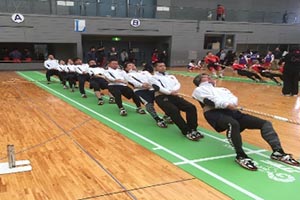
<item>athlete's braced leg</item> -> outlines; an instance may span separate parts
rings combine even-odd
[[[246,155],[242,147],[242,140],[240,132],[240,127],[239,122],[230,116],[228,116],[224,115],[221,119],[218,120],[217,125],[217,129],[223,130],[227,130],[226,135],[229,142],[234,148],[238,157],[246,157]]]
[[[266,121],[263,125],[261,129],[261,134],[263,138],[271,147],[273,151],[282,150],[281,144],[279,139],[278,135],[274,129],[271,123],[272,122]]]

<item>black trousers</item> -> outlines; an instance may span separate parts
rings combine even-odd
[[[115,97],[115,101],[117,105],[119,108],[123,108],[122,99],[122,95],[126,97],[128,99],[133,99],[133,101],[137,107],[141,107],[141,103],[139,98],[133,91],[130,87],[121,85],[108,85],[108,89],[111,94]]]
[[[155,101],[160,108],[169,116],[171,117],[171,118],[184,135],[193,130],[196,130],[198,125],[197,122],[198,120],[196,107],[191,103],[182,98],[182,97],[170,95],[160,95],[155,97]],[[182,111],[186,113],[186,122],[181,115],[180,111]]]
[[[298,88],[299,76],[299,72],[295,70],[286,70],[285,68],[283,75],[283,84],[282,93],[285,95],[297,95],[299,90]]]
[[[282,81],[283,79],[283,75],[270,72],[266,71],[262,71],[260,74],[264,77],[269,78],[275,82],[275,83],[279,83],[279,81],[274,77],[279,77]]]
[[[107,80],[103,79],[105,78],[97,77],[92,77],[90,80],[90,89],[94,89],[94,91],[100,91],[100,89],[108,89],[108,84]]]
[[[77,78],[77,74],[74,72],[70,72],[66,74],[66,80],[68,81],[69,85],[69,86],[71,89],[74,88],[75,84],[76,85]]]
[[[224,15],[222,14],[217,14],[216,21],[217,19],[217,21],[221,19],[223,21],[225,21]]]
[[[58,70],[50,69],[51,70],[47,70],[46,73],[46,78],[49,83],[50,81],[50,77],[54,75],[58,76],[60,80],[61,81],[62,81],[61,78],[60,74],[59,76],[59,71]]]
[[[86,94],[85,91],[84,86],[86,81],[89,81],[90,77],[89,74],[78,74],[79,88],[81,94]]]
[[[227,131],[227,137],[229,141],[234,147],[238,157],[240,156],[244,157],[246,155],[242,147],[242,141],[241,132],[246,129],[259,129],[263,138],[271,147],[274,151],[282,149],[278,136],[270,122],[251,115],[245,114],[237,110],[221,109],[216,109],[207,111],[203,114],[209,124],[218,132]]]
[[[156,92],[153,90],[139,90],[134,93],[140,98],[140,99],[142,103],[146,105],[146,104],[151,103],[153,104],[155,99],[154,93]]]
[[[67,73],[63,71],[61,72],[59,72],[58,75],[61,82],[64,86],[66,85]]]
[[[256,73],[245,70],[237,69],[237,72],[239,75],[248,77],[250,79],[255,80],[253,81],[257,80],[261,80],[261,77],[258,75]]]

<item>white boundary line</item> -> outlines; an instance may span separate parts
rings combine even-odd
[[[38,82],[35,83],[47,89],[60,96],[61,96],[77,105],[98,116],[125,130],[139,138],[151,144],[157,148],[163,149],[165,151],[171,155],[185,162],[190,162],[190,165],[209,175],[222,182],[233,188],[246,195],[254,199],[260,200],[264,199],[260,197],[243,188],[216,174],[211,171],[192,162],[191,162],[186,158],[164,147],[159,144],[154,142],[151,140],[128,128],[124,126],[93,110],[64,95],[45,85]],[[26,75],[21,72],[18,72],[28,79],[33,81],[34,79]]]
[[[227,155],[217,156],[204,158],[200,159],[190,160],[187,162],[177,162],[172,164],[178,165],[182,165],[187,164],[200,162],[212,160],[222,159],[223,158],[234,157],[237,155],[235,154],[229,154]],[[263,150],[252,151],[246,152],[247,156],[249,154],[256,154],[260,152],[265,152],[268,150],[261,149]]]

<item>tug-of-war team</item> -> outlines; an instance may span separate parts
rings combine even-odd
[[[151,116],[159,127],[163,128],[167,128],[169,124],[174,123],[185,137],[192,141],[198,141],[204,138],[203,134],[197,130],[198,124],[197,109],[194,105],[182,97],[179,92],[181,85],[175,76],[167,73],[164,61],[158,60],[153,61],[151,66],[145,65],[143,69],[138,71],[134,61],[123,62],[120,66],[117,58],[110,58],[104,66],[100,66],[95,59],[91,59],[85,65],[80,58],[68,59],[66,62],[62,60],[58,61],[53,55],[49,55],[43,66],[47,69],[46,76],[49,85],[51,83],[50,77],[54,75],[58,76],[64,88],[74,92],[78,81],[79,87],[79,91],[82,98],[87,98],[85,90],[85,82],[89,82],[90,89],[93,89],[98,101],[98,105],[103,105],[105,102],[101,90],[108,90],[109,100],[109,104],[116,104],[119,110],[120,116],[126,116],[127,112],[122,103],[122,96],[133,100],[138,114],[146,114],[145,110],[140,106],[144,104],[146,110]],[[242,167],[253,171],[258,170],[252,159],[243,151],[241,133],[244,129],[259,129],[264,140],[269,144],[273,151],[270,158],[294,166],[300,166],[299,162],[294,159],[291,154],[285,153],[279,139],[278,135],[269,121],[247,114],[241,112],[238,108],[238,98],[228,89],[216,86],[215,78],[222,78],[224,70],[230,64],[235,71],[241,76],[245,76],[257,82],[265,82],[263,77],[271,78],[277,85],[283,84],[276,79],[278,77],[284,81],[282,92],[284,96],[293,96],[298,94],[298,88],[300,61],[300,49],[295,49],[289,52],[285,52],[279,59],[270,51],[260,64],[258,56],[256,52],[247,52],[243,53],[237,58],[233,57],[230,52],[225,55],[223,51],[220,51],[218,56],[209,51],[203,61],[195,64],[193,60],[188,65],[188,71],[203,68],[204,61],[210,73],[200,73],[192,80],[196,87],[191,96],[198,101],[203,109],[203,114],[207,122],[218,132],[226,131],[226,136],[236,153],[235,161]],[[154,103],[164,112],[164,116],[160,117],[155,110]],[[180,112],[186,112],[185,120]],[[295,70],[299,70],[297,76],[295,76]]]

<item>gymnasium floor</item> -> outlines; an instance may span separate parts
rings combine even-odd
[[[259,167],[258,172],[250,172],[239,167],[233,160],[235,156],[232,149],[222,134],[215,133],[204,121],[198,105],[199,121],[199,129],[205,134],[205,138],[197,143],[185,139],[174,125],[170,125],[167,129],[161,129],[155,126],[153,121],[148,115],[142,116],[135,113],[134,108],[130,102],[125,103],[129,114],[126,118],[119,116],[116,106],[107,104],[103,106],[98,106],[92,92],[88,90],[89,99],[82,99],[78,93],[71,93],[63,89],[57,81],[47,86],[44,80],[44,74],[40,72],[19,72],[18,74],[28,80],[29,84],[34,84],[52,94],[85,113],[84,118],[74,129],[77,134],[84,134],[87,138],[78,142],[74,137],[71,131],[64,131],[63,136],[67,136],[76,143],[79,150],[91,155],[88,159],[94,159],[98,168],[102,168],[104,172],[109,174],[101,163],[99,158],[92,156],[90,150],[86,151],[87,146],[94,147],[92,153],[111,159],[122,156],[122,148],[113,153],[105,151],[105,146],[111,145],[115,146],[115,142],[101,141],[101,147],[98,142],[99,138],[94,135],[86,135],[84,130],[80,131],[80,127],[87,123],[93,118],[116,131],[111,137],[118,138],[121,134],[138,144],[165,159],[170,163],[179,167],[191,175],[179,175],[180,179],[174,182],[186,182],[195,181],[195,177],[221,192],[213,190],[209,192],[209,187],[205,185],[206,192],[198,191],[193,186],[193,192],[204,194],[203,199],[217,199],[229,197],[235,199],[283,199],[288,192],[289,197],[297,197],[297,189],[300,185],[299,178],[300,168],[290,166],[269,160],[269,148],[259,136],[259,132],[253,131],[247,131],[243,134],[244,138],[249,144],[244,144],[246,150],[257,163]],[[280,95],[280,88],[270,83],[264,84],[257,84],[235,77],[231,76],[218,81],[218,85],[223,85],[230,88],[235,94],[239,94],[241,105],[264,112],[295,119],[299,121],[299,108],[297,104],[300,98],[292,97],[287,98]],[[144,188],[139,185],[134,186],[149,173],[130,162],[131,158],[124,158],[123,162],[127,163],[131,174],[134,170],[143,172],[137,172],[137,177],[130,176],[129,180],[123,179],[119,184],[121,192],[97,192],[95,188],[87,194],[80,196],[74,194],[73,184],[69,196],[63,193],[67,191],[62,191],[58,199],[63,199],[64,195],[68,199],[92,199],[108,197],[108,199],[123,199],[123,197],[119,198],[115,195],[124,195],[130,199],[180,199],[200,199],[193,195],[181,196],[173,190],[166,190],[173,193],[169,196],[164,194],[137,196],[132,191],[139,190],[131,188]],[[287,151],[295,154],[297,159],[299,139],[299,125],[291,124],[277,120],[271,119],[281,138],[283,145]],[[182,93],[189,96],[193,88],[190,83],[192,78],[197,73],[188,73],[181,71],[170,71],[177,75],[182,85]],[[68,130],[62,127],[66,125],[62,120],[56,122],[56,118],[62,119],[57,109],[57,114],[48,119],[57,124],[57,129]],[[122,163],[111,163],[110,167],[117,168],[111,177],[115,177],[120,171],[127,172]],[[28,98],[34,104],[41,104],[42,96],[36,94],[40,100],[32,97]],[[10,79],[11,84],[27,84],[20,78]],[[172,176],[178,173],[168,168],[162,171]],[[33,173],[37,166],[52,169],[38,162],[33,165]],[[131,149],[132,157],[145,152],[137,152]],[[155,158],[148,167],[149,172],[156,162]],[[60,104],[57,98],[51,98],[52,103]],[[167,185],[168,184],[151,183],[157,186]],[[79,181],[75,186],[79,186],[85,182]],[[76,119],[70,111],[69,117]],[[105,129],[101,125],[100,133]],[[57,154],[68,154],[63,151]],[[16,138],[10,140],[20,142]],[[53,199],[53,195],[49,195],[49,199]],[[128,182],[130,187],[124,187]],[[19,91],[20,97],[23,91]],[[198,103],[190,99],[196,105]],[[0,134],[5,135],[4,130]],[[44,154],[51,157],[49,153]],[[1,145],[5,145],[4,140]]]

